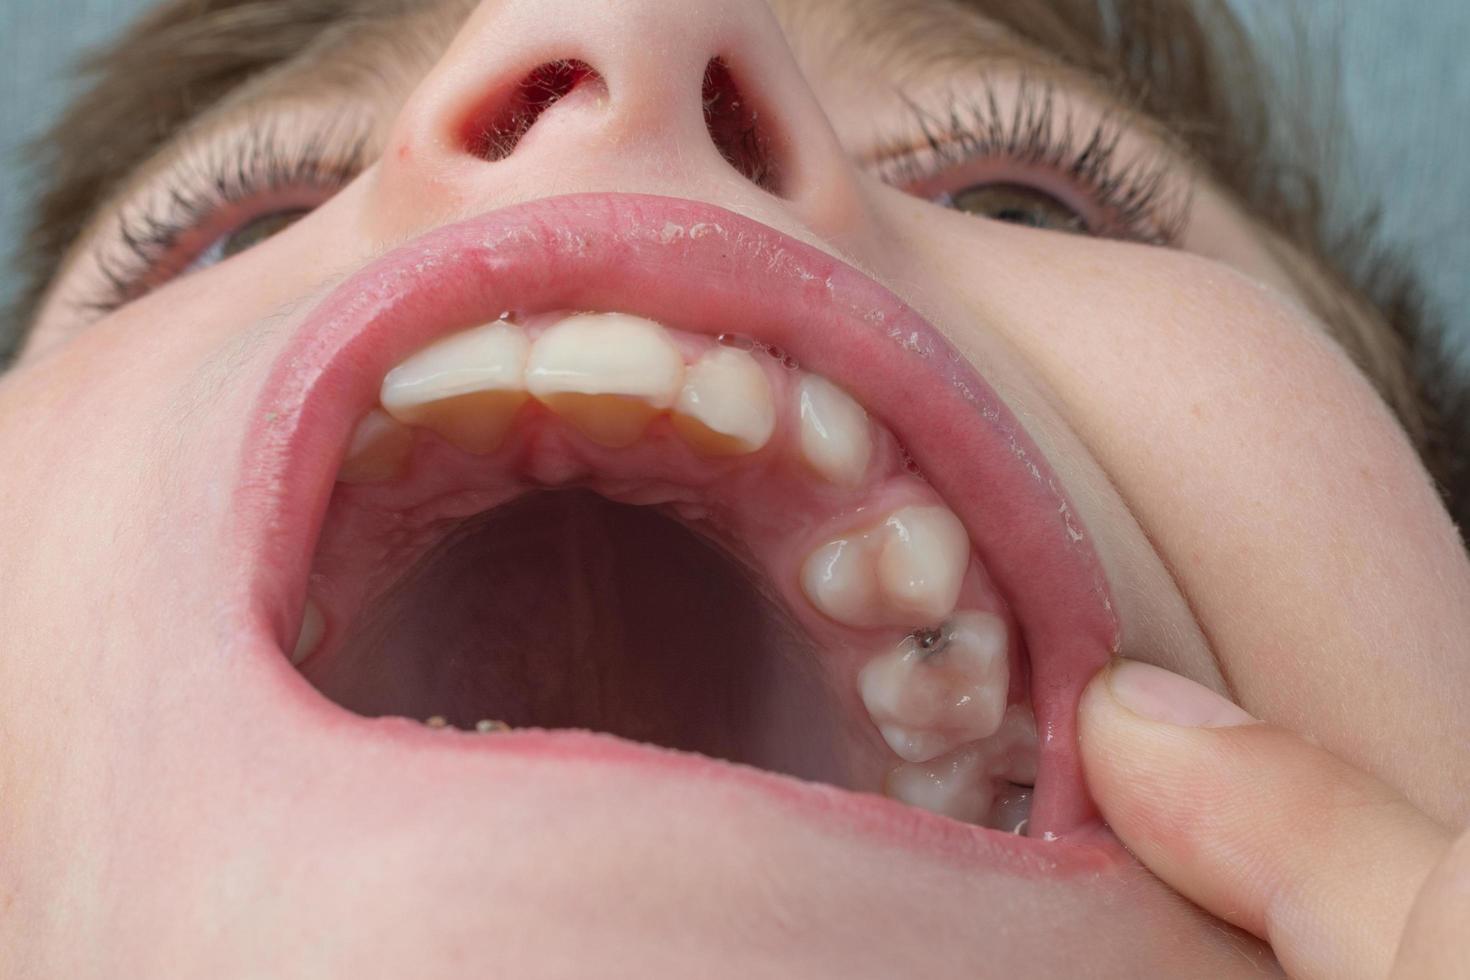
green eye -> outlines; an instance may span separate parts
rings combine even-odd
[[[1011,183],[987,183],[974,185],[942,196],[940,202],[958,211],[1026,227],[1080,234],[1090,234],[1091,230],[1085,220],[1076,210],[1050,194],[1027,185]]]
[[[247,222],[239,228],[221,237],[212,251],[216,253],[212,258],[217,262],[244,251],[282,231],[309,213],[309,209],[298,208],[264,214]]]

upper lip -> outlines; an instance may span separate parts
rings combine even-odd
[[[433,230],[364,267],[340,285],[308,316],[272,367],[245,440],[239,482],[232,497],[237,553],[245,557],[245,627],[289,650],[338,462],[355,422],[375,403],[382,377],[397,362],[439,336],[518,310],[593,309],[633,313],[692,332],[741,334],[784,350],[802,364],[846,388],[902,441],[932,485],[964,522],[990,575],[1014,611],[1032,664],[1031,689],[1044,754],[1031,820],[1060,834],[1096,824],[1075,748],[1076,708],[1082,687],[1117,648],[1118,627],[1099,560],[1051,467],[996,393],[929,323],[868,277],[825,252],[722,208],[687,200],[637,195],[589,194],[538,200]]]

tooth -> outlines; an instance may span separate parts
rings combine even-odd
[[[532,344],[525,380],[532,395],[596,443],[617,449],[635,442],[654,417],[671,406],[680,390],[684,372],[683,358],[662,327],[648,320],[624,314],[576,314],[550,327]]]
[[[342,483],[370,483],[390,480],[402,474],[412,445],[412,431],[379,409],[373,409],[357,424],[345,458],[339,470],[337,478]]]
[[[290,657],[291,664],[298,666],[319,647],[325,634],[325,618],[317,604],[308,598],[303,609],[302,620],[296,644]]]
[[[994,786],[985,771],[983,754],[972,748],[964,748],[926,763],[905,763],[892,770],[886,779],[884,791],[890,797],[914,806],[970,823],[978,823],[987,816],[994,798]]]
[[[391,370],[384,379],[379,399],[388,413],[401,422],[430,429],[468,453],[486,454],[500,446],[516,413],[527,398],[523,376],[529,344],[524,331],[515,324],[499,321],[453,334],[420,351]]]
[[[481,734],[490,734],[504,732],[510,730],[510,726],[503,722],[496,720],[482,719],[476,723],[475,730]]]
[[[775,427],[775,407],[769,382],[764,371],[754,357],[744,351],[725,347],[715,347],[688,369],[672,415],[673,426],[682,438],[702,454],[712,456],[742,455],[756,452],[767,443]]]
[[[915,622],[937,622],[948,616],[957,602],[969,561],[969,539],[964,527],[952,512],[941,506],[909,506],[892,513],[883,524],[886,535],[878,563],[878,578],[887,604],[894,612],[910,615]]]
[[[426,726],[432,729],[444,729],[448,727],[447,719],[443,716],[439,715],[435,715],[428,718],[425,722]]]
[[[1001,792],[995,801],[986,822],[990,826],[1020,836],[1026,835],[1029,824],[1029,818],[1032,806],[1033,789],[1026,787],[1009,787]]]
[[[1034,715],[1029,706],[1017,704],[1007,708],[999,729],[989,740],[993,747],[989,751],[994,761],[991,768],[991,774],[1022,786],[1034,786],[1039,762],[1039,743]]]
[[[800,446],[803,457],[810,467],[830,482],[843,486],[855,486],[861,483],[866,473],[873,448],[867,414],[859,404],[829,381],[814,375],[802,377],[798,390],[800,426]]]
[[[997,735],[1007,717],[1009,678],[1007,633],[1004,621],[988,612],[963,612],[952,618],[928,644],[911,635],[890,652],[867,663],[859,673],[859,691],[870,716],[894,754],[911,763],[926,762],[973,741]]]
[[[878,593],[878,586],[870,541],[866,536],[856,535],[831,541],[814,551],[804,563],[801,576],[802,588],[808,598],[819,611],[837,622],[851,626],[865,626],[871,622]]]

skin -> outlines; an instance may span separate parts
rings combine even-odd
[[[1389,787],[1427,824],[1462,828],[1470,818],[1470,661],[1470,562],[1414,451],[1370,386],[1296,296],[1250,221],[1202,182],[1178,251],[1015,227],[945,210],[884,184],[860,163],[875,156],[874,119],[906,126],[890,80],[921,94],[977,84],[971,76],[928,71],[919,57],[875,81],[859,48],[825,49],[849,9],[828,2],[771,11],[761,4],[505,0],[453,15],[454,39],[422,63],[403,58],[357,101],[373,121],[378,162],[304,221],[230,261],[177,280],[95,321],[78,315],[74,301],[95,283],[94,237],[69,262],[18,365],[0,383],[0,563],[7,656],[0,659],[0,854],[0,973],[289,972],[557,974],[598,962],[607,974],[780,969],[794,975],[956,974],[1089,963],[1098,975],[1256,975],[1273,967],[1259,944],[1198,910],[1141,869],[1044,888],[998,874],[934,867],[874,848],[857,859],[764,810],[736,816],[663,777],[640,777],[657,817],[610,814],[595,832],[561,817],[566,793],[616,778],[571,767],[509,800],[441,760],[355,754],[343,726],[304,725],[262,705],[255,668],[233,657],[211,584],[225,580],[228,557],[210,546],[227,520],[213,492],[274,357],[330,285],[390,247],[451,221],[545,195],[594,190],[650,192],[716,202],[826,250],[873,274],[933,321],[1005,399],[1053,464],[1098,548],[1122,623],[1124,655],[1189,677]],[[596,64],[620,99],[571,99],[546,114],[510,157],[492,164],[457,152],[446,134],[458,112],[549,56]],[[785,199],[765,194],[724,164],[690,106],[708,58],[732,51],[783,138],[778,151],[797,180]],[[1183,894],[1223,913],[1194,886],[1140,854]],[[675,944],[648,923],[676,923],[688,942]],[[1128,812],[1167,811],[1164,790]],[[1079,115],[1100,104],[1098,92],[1076,90]],[[1231,919],[1243,929],[1276,940],[1258,921]],[[1001,926],[1018,930],[1003,947],[988,939]],[[516,840],[515,862],[494,843]],[[311,126],[310,105],[290,117]]]

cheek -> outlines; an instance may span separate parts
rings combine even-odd
[[[1156,550],[1192,611],[1226,680],[1247,708],[1319,738],[1329,747],[1398,784],[1422,805],[1441,815],[1466,808],[1452,786],[1465,784],[1467,763],[1443,746],[1470,742],[1470,662],[1460,653],[1470,635],[1470,576],[1462,547],[1416,456],[1373,390],[1314,321],[1274,293],[1215,263],[1180,253],[945,220],[936,224],[948,240],[928,239],[913,274],[969,312],[959,333],[969,349],[987,350],[1000,339],[1057,413],[1052,423],[1073,431],[1139,524],[1138,547]]]

